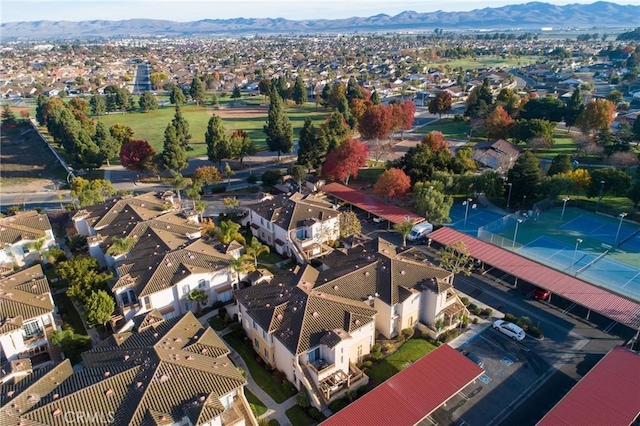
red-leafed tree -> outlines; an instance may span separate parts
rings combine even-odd
[[[358,125],[361,134],[364,139],[386,139],[388,138],[394,123],[392,111],[389,107],[382,105],[372,105],[366,109],[360,118]]]
[[[120,160],[122,165],[127,169],[140,172],[150,169],[152,164],[153,158],[156,152],[146,140],[132,140],[122,146],[120,153]]]
[[[439,114],[440,118],[442,118],[442,114],[447,113],[452,109],[452,97],[450,93],[446,91],[442,91],[435,96],[430,102],[428,106],[429,112],[433,114]]]
[[[487,117],[485,121],[485,126],[487,139],[504,139],[508,136],[510,128],[512,127],[515,121],[502,106],[498,105]]]
[[[449,146],[442,132],[438,131],[429,131],[424,137],[421,142],[422,143],[430,147],[433,152],[436,152],[449,149]]]
[[[392,104],[393,126],[393,130],[400,130],[401,134],[401,139],[403,139],[403,132],[411,129],[415,118],[416,106],[412,101],[408,101],[401,104]]]
[[[374,190],[379,196],[393,199],[403,197],[408,192],[411,187],[411,181],[409,176],[407,176],[403,170],[396,168],[390,168],[380,175],[374,186]]]
[[[342,143],[328,154],[322,168],[322,174],[326,177],[335,180],[340,180],[347,184],[351,176],[356,177],[360,167],[365,165],[368,155],[368,146],[357,140],[349,138]]]

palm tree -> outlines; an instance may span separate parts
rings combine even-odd
[[[247,262],[247,257],[248,256],[244,255],[237,258],[232,258],[229,267],[235,274],[238,285],[240,281],[240,274],[246,272],[254,270],[254,266]]]
[[[246,243],[245,239],[239,231],[241,225],[230,220],[223,220],[216,229],[216,233],[218,238],[220,242],[224,244],[228,244],[235,240],[242,244]]]
[[[250,245],[245,246],[245,250],[247,255],[254,259],[254,267],[257,268],[257,258],[263,253],[270,253],[270,247],[261,243],[255,236],[252,237]]]
[[[45,242],[45,238],[40,238],[35,241],[31,243],[29,243],[29,248],[34,250],[40,257],[42,259],[41,251],[44,246]]]
[[[413,227],[413,223],[409,220],[408,219],[404,219],[402,223],[399,223],[394,225],[394,229],[402,235],[403,241],[403,246],[406,246],[406,239],[408,235],[411,231]]]
[[[136,239],[137,238],[131,237],[114,237],[112,241],[112,245],[107,249],[107,254],[114,256],[116,256],[121,254],[126,253],[130,250]]]

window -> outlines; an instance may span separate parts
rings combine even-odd
[[[268,361],[269,358],[267,349],[265,347],[264,352],[265,359],[267,359]]]
[[[203,279],[202,279],[198,281],[198,288],[201,289],[205,288],[206,286],[206,281]]]
[[[396,305],[398,304],[394,305],[393,309],[393,313],[394,315],[398,315],[398,305]]]
[[[321,358],[320,353],[320,349],[321,348],[317,347],[312,350],[308,352],[308,362],[312,363]]]
[[[128,292],[125,292],[121,294],[121,300],[124,305],[128,305],[130,301]]]
[[[185,311],[190,311],[191,304],[189,303],[191,302],[186,302],[185,305]]]
[[[254,338],[254,346],[257,348],[259,348],[259,342],[257,338]]]
[[[42,334],[42,331],[37,321],[32,321],[34,322],[27,323],[23,325],[23,329],[26,337],[30,337]]]
[[[266,339],[266,334],[264,330],[262,330],[263,339],[267,340]]]
[[[253,329],[257,329],[255,320],[251,321],[253,322],[252,327],[253,325]]]
[[[183,285],[182,290],[183,295],[188,295],[190,291],[189,286],[190,285]]]
[[[261,226],[264,226],[264,219],[262,218],[260,218],[260,222]]]
[[[150,297],[148,296],[144,298],[144,303],[146,308],[148,309],[152,308],[151,307]]]
[[[362,357],[362,345],[359,345],[357,348],[357,357],[358,361],[360,361]]]

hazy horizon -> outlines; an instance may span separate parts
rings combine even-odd
[[[182,22],[195,21],[205,19],[254,18],[283,18],[295,20],[308,19],[333,19],[370,16],[380,14],[394,15],[409,10],[422,13],[439,11],[464,11],[509,5],[529,3],[529,1],[490,0],[485,1],[459,0],[450,0],[444,4],[431,1],[399,0],[392,3],[387,0],[327,0],[323,1],[313,0],[308,1],[276,0],[272,1],[192,0],[185,1],[169,0],[141,0],[117,1],[99,0],[71,1],[49,0],[3,0],[0,22],[5,23],[13,22],[56,21],[117,20],[138,19],[158,19]],[[591,4],[596,1],[549,0],[542,2],[556,5],[577,4]],[[624,5],[633,5],[627,0],[612,0],[608,2]]]

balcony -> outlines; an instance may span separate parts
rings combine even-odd
[[[41,346],[47,343],[48,336],[56,329],[53,325],[48,325],[43,328],[40,328],[34,331],[27,335],[26,332],[23,338],[24,345],[29,349],[36,347]]]
[[[323,359],[319,359],[313,362],[307,363],[307,366],[312,373],[316,375],[316,381],[319,383],[330,375],[335,369],[335,364],[329,363]]]
[[[320,382],[319,388],[323,395],[326,401],[331,401],[341,396],[347,391],[358,388],[368,383],[369,377],[356,366],[349,362],[349,372],[347,373],[341,370],[336,371]]]

